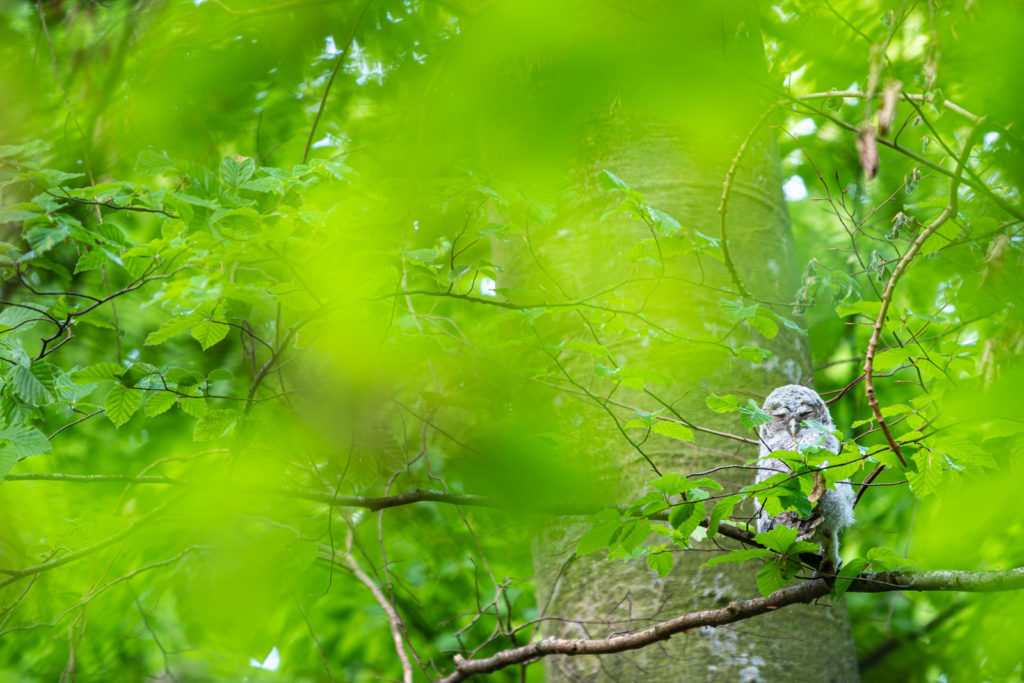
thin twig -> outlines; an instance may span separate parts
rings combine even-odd
[[[342,556],[347,566],[360,582],[364,584],[373,595],[376,601],[388,616],[390,627],[395,649],[401,665],[403,674],[403,683],[413,683],[413,671],[406,652],[402,635],[401,620],[393,605],[382,592],[377,584],[359,567],[350,551],[351,546],[352,534],[350,529],[348,537],[348,547]]]
[[[725,264],[732,280],[740,294],[745,297],[750,296],[743,284],[730,254],[726,229],[727,204],[735,174],[750,142],[760,129],[764,122],[778,104],[772,104],[760,115],[747,135],[743,140],[727,171],[723,184],[723,188],[719,206],[717,210],[720,216],[720,226],[721,248]]]
[[[873,374],[875,355],[881,336],[888,310],[891,303],[897,283],[927,238],[957,213],[958,201],[958,192],[962,175],[976,138],[984,121],[983,117],[974,127],[966,140],[950,184],[950,196],[947,205],[940,215],[925,229],[918,236],[894,269],[883,293],[879,312],[875,320],[865,356],[864,377],[866,397],[879,424],[890,446],[902,465],[906,467],[906,461],[881,412],[874,385]]]
[[[356,20],[347,39],[345,47],[339,56],[331,73],[326,85],[306,143],[302,159],[302,164],[306,164],[318,124],[324,110],[328,95],[338,72],[347,59],[355,40],[355,36],[365,14],[373,0],[367,0]]]

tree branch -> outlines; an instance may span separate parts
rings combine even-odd
[[[958,203],[957,194],[965,167],[976,138],[985,119],[981,119],[974,127],[966,140],[955,170],[950,186],[949,200],[944,210],[926,229],[921,232],[894,269],[883,293],[879,313],[875,320],[865,356],[865,393],[876,419],[893,451],[903,466],[907,464],[882,414],[875,390],[873,379],[873,370],[875,355],[881,336],[887,314],[897,283],[928,237],[957,213]]]
[[[341,507],[357,507],[375,511],[424,502],[436,502],[456,505],[502,509],[515,506],[518,511],[561,516],[588,515],[609,507],[624,511],[630,506],[564,503],[525,510],[514,501],[505,502],[479,495],[420,489],[399,494],[378,497],[337,495],[310,490],[281,487],[247,487],[240,492],[301,499]],[[137,476],[120,474],[102,475],[80,475],[57,473],[12,473],[5,477],[4,481],[49,481],[73,483],[112,483],[151,484],[193,487],[189,482],[165,476]],[[757,547],[761,545],[753,541],[753,534],[737,526],[720,523],[718,533],[739,542]],[[651,520],[668,521],[668,512],[649,515]],[[705,518],[699,525],[707,529],[711,518]],[[9,571],[0,569],[4,574]]]
[[[370,591],[381,608],[388,615],[389,624],[396,653],[399,659],[403,674],[402,683],[412,683],[413,679],[412,668],[405,647],[402,635],[405,629],[401,619],[396,610],[394,605],[389,601],[380,588],[359,566],[351,552],[352,538],[351,528],[348,533],[345,553],[340,554],[347,566],[361,583]]]
[[[338,58],[326,84],[325,89],[312,125],[305,147],[301,163],[306,165],[318,124],[324,110],[328,95],[338,72],[350,54],[356,33],[372,1],[367,0],[355,21],[342,52]]]
[[[727,205],[735,174],[752,138],[756,135],[767,118],[778,104],[772,104],[760,115],[747,135],[742,142],[728,169],[724,180],[721,198],[717,210],[720,216],[720,226],[721,248],[725,264],[730,276],[740,295],[744,297],[750,297],[749,293],[744,286],[733,261],[729,250],[726,226]]]
[[[136,532],[145,524],[161,513],[178,499],[174,498],[152,510],[136,520],[123,530],[92,545],[46,561],[39,564],[23,568],[0,568],[0,574],[5,574],[9,577],[0,582],[0,589],[27,576],[33,576],[75,561],[112,545]]]
[[[931,94],[921,94],[900,92],[900,99],[910,102],[925,102],[939,104],[976,124],[983,118],[972,113],[948,99],[938,100]],[[825,92],[810,93],[794,96],[796,100],[842,98],[864,99],[870,97],[867,93],[854,90],[830,90]]]
[[[794,604],[810,602],[830,594],[830,583],[824,579],[815,579],[802,584],[778,590],[767,597],[732,603],[723,608],[693,612],[667,620],[645,630],[599,639],[545,639],[521,647],[508,649],[482,659],[467,659],[455,656],[455,671],[441,679],[439,683],[457,683],[477,674],[488,673],[513,665],[534,661],[550,655],[599,655],[638,649],[699,627],[729,624]],[[1005,571],[991,572],[939,571],[915,572],[887,572],[861,575],[850,585],[849,592],[882,592],[902,590],[984,592],[1024,589],[1024,567]]]

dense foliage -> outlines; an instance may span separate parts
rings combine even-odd
[[[675,70],[630,73],[632,43],[615,44],[615,24],[580,29],[610,35],[607,53],[560,53],[565,22],[591,11],[573,4],[382,1],[359,3],[57,1],[0,8],[0,200],[0,676],[7,680],[269,679],[360,680],[448,674],[454,654],[483,656],[531,641],[537,616],[530,548],[552,511],[590,514],[575,550],[670,573],[677,553],[748,523],[755,491],[771,512],[811,509],[822,488],[845,478],[868,483],[843,546],[844,575],[895,568],[996,570],[1024,565],[1022,530],[1013,507],[1023,477],[1021,236],[1022,16],[1013,3],[785,2],[760,8],[769,77],[735,73],[716,87],[756,91],[763,106],[750,133],[778,137],[801,284],[768,300],[751,297],[730,261],[724,234],[690,224],[648,199],[644,177],[571,162],[570,132],[619,100],[602,79],[635,78],[648,106],[676,107],[684,98],[670,89]],[[864,678],[1021,679],[1019,594],[847,594]],[[839,456],[814,449],[787,454],[796,473],[753,486],[703,466],[712,453],[741,469],[755,458],[763,394],[707,380],[709,367],[780,368],[770,342],[791,337],[809,341],[816,388],[829,402],[843,448]],[[752,596],[795,582],[813,545],[777,528],[751,547],[708,560],[763,562]],[[705,281],[679,279],[683,261],[728,270],[732,284],[713,295],[729,328],[704,330],[686,300]],[[579,240],[568,217],[581,204],[601,207],[602,220],[643,237],[600,252]],[[651,484],[633,499],[617,500],[602,442],[611,433],[623,447],[611,464]],[[532,39],[520,64],[491,64],[507,34]],[[419,489],[436,491],[434,503],[379,499]],[[705,413],[679,414],[677,400],[698,393]],[[664,471],[665,452],[683,452],[688,470]],[[677,286],[678,309],[666,311],[657,297]],[[643,364],[622,362],[625,349],[648,353]],[[728,201],[730,176],[713,183]],[[743,138],[731,141],[742,166]]]

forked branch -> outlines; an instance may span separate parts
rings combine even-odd
[[[882,414],[874,385],[873,374],[875,357],[888,311],[898,282],[926,240],[939,228],[956,215],[958,207],[958,192],[962,176],[975,141],[985,119],[983,117],[974,127],[966,140],[951,181],[949,200],[944,210],[926,229],[921,232],[893,270],[881,298],[880,310],[873,324],[872,331],[865,356],[865,393],[877,421],[885,436],[890,447],[905,468],[907,463]]]
[[[729,624],[794,604],[811,602],[830,594],[830,584],[824,579],[816,579],[794,586],[780,589],[767,597],[732,603],[723,608],[693,612],[670,619],[644,630],[600,639],[543,639],[521,647],[504,650],[486,658],[474,659],[455,658],[455,671],[441,679],[440,683],[457,683],[477,674],[489,673],[513,665],[534,661],[550,655],[599,655],[638,649],[699,627]],[[1024,589],[1024,567],[998,572],[932,571],[924,572],[888,572],[860,575],[849,587],[850,592],[887,592],[904,590],[929,591],[990,592]]]

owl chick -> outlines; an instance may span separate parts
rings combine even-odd
[[[826,404],[815,391],[800,385],[786,385],[773,390],[766,399],[763,408],[773,419],[759,427],[760,451],[755,481],[759,482],[779,473],[788,473],[792,471],[785,462],[771,456],[774,451],[798,451],[803,447],[815,446],[835,453],[839,452],[840,444],[834,435],[802,424],[807,420],[813,420],[831,431],[833,424]],[[765,532],[779,525],[797,529],[799,540],[811,540],[823,548],[822,573],[833,573],[839,566],[839,533],[854,522],[853,506],[855,498],[848,479],[836,484],[835,490],[826,490],[820,497],[810,516],[802,519],[796,512],[787,511],[773,517],[767,514],[760,503],[757,523],[757,532]]]

